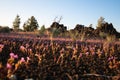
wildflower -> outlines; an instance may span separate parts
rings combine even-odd
[[[110,61],[114,59],[113,55],[112,57],[110,57],[109,56],[108,61]]]
[[[92,52],[92,55],[95,55],[95,52]]]
[[[0,48],[0,52],[2,52],[2,48]]]
[[[20,50],[23,52],[27,51],[25,50],[27,49],[23,46],[20,46]]]
[[[13,58],[14,58],[14,53],[10,53],[10,57]]]
[[[29,44],[25,44],[27,45],[24,47],[28,48],[29,46]]]
[[[84,53],[87,55],[89,55],[89,52]]]
[[[16,58],[17,60],[18,56],[17,54],[13,56],[15,57],[13,58]]]
[[[23,58],[22,56],[20,62],[25,62],[24,56]]]
[[[109,57],[108,60],[109,61],[112,59]]]
[[[82,53],[80,53],[79,57],[82,57]]]
[[[28,51],[31,55],[32,53],[32,49],[28,49]]]
[[[0,48],[3,49],[4,47],[4,45],[2,44],[0,44]]]
[[[30,59],[28,56],[27,58],[28,62]]]
[[[63,47],[60,52],[61,53],[63,53],[65,51]]]
[[[24,50],[26,48],[24,46],[20,46],[20,49]]]
[[[13,68],[12,67],[11,64],[7,63],[7,66],[5,66],[9,69]]]

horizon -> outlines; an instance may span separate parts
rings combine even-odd
[[[30,1],[20,0],[22,1],[16,0],[10,1],[8,0],[4,0],[6,1],[1,1],[0,6],[1,4],[0,11],[1,9],[0,20],[0,26],[7,26],[11,28],[14,20],[17,14],[20,16],[21,20],[20,28],[22,28],[23,24],[32,16],[35,16],[36,20],[37,20],[40,27],[43,25],[45,25],[46,28],[50,27],[55,18],[55,17],[59,17],[57,18],[56,19],[57,22],[61,16],[63,17],[60,23],[61,24],[65,24],[63,25],[67,26],[67,29],[73,29],[76,25],[77,24],[81,24],[87,26],[88,26],[91,24],[93,24],[93,28],[97,29],[96,28],[97,24],[97,21],[101,16],[104,17],[106,22],[111,23],[112,23],[115,29],[119,32],[120,32],[120,27],[119,29],[120,23],[120,11],[119,9],[120,5],[120,1],[118,0],[114,1],[114,0],[94,0],[89,1],[87,0],[76,0],[72,1],[66,0],[65,1],[63,0],[59,1],[55,0],[38,0]]]

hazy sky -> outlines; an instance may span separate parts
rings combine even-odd
[[[47,27],[49,27],[52,23],[53,22],[55,17],[59,17],[55,19],[57,20],[55,21],[59,20],[60,16],[64,17],[63,18],[60,23],[65,25],[66,26],[70,29],[75,27],[76,24],[82,24],[86,26],[87,26],[92,23],[94,28],[96,27],[98,18],[101,16],[102,16],[106,19],[104,20],[110,23],[111,22],[112,22],[115,28],[120,32],[120,0],[1,0],[0,3],[0,25],[3,26],[7,26],[12,27],[12,23],[14,20],[17,14],[19,14],[21,19],[21,28],[23,24],[26,20],[32,16],[35,16],[40,26],[44,25]]]

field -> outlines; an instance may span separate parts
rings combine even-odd
[[[74,41],[70,38],[54,38],[52,39],[48,37],[43,37],[37,36],[33,34],[16,33],[4,34],[1,33],[0,36],[0,80],[22,80],[26,79],[37,80],[120,80],[120,42],[118,41],[111,42],[107,42],[104,40],[93,40],[91,39],[83,41],[78,40]]]

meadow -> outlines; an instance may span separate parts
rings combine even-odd
[[[0,80],[120,80],[120,45],[119,41],[112,42],[108,42],[104,40],[103,41],[99,40],[90,40],[82,41],[78,40],[75,42],[71,40],[73,39],[67,38],[53,38],[52,40],[48,37],[39,37],[33,34],[29,35],[30,34],[18,34],[12,33],[2,34],[1,32],[0,37]]]

